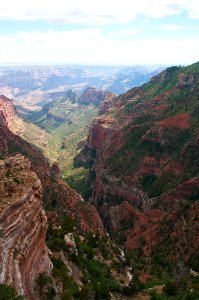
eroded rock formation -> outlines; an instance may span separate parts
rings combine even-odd
[[[171,239],[167,251],[167,255],[173,258],[181,255],[185,261],[191,254],[193,248],[195,252],[199,247],[195,229],[198,225],[195,215],[198,210],[199,190],[199,173],[198,155],[199,151],[198,134],[198,117],[199,63],[185,68],[177,67],[171,67],[152,78],[150,82],[141,87],[135,88],[113,99],[102,108],[103,115],[97,118],[90,129],[87,144],[82,152],[83,159],[80,153],[78,157],[83,164],[86,156],[91,163],[90,182],[93,188],[91,199],[97,208],[108,232],[114,237],[121,233],[123,245],[133,250],[141,248],[146,256],[154,251],[155,247],[163,247],[168,236],[175,236],[177,240]],[[190,224],[180,235],[179,228],[183,226],[183,222]]]
[[[49,256],[49,251],[45,244],[45,240],[47,219],[44,211],[42,207],[42,189],[41,182],[35,173],[30,170],[30,162],[20,154],[0,161],[0,224],[1,228],[0,245],[0,282],[13,285],[20,294],[25,294],[28,299],[38,299],[35,289],[35,280],[40,272],[44,272],[50,275],[52,267]]]
[[[4,97],[1,97],[0,116],[0,159],[10,156],[13,156],[18,153],[21,153],[29,159],[31,163],[31,168],[38,176],[42,183],[43,191],[43,200],[45,204],[56,208],[58,207],[62,209],[62,212],[76,218],[78,227],[82,230],[96,232],[96,230],[102,233],[103,231],[103,226],[99,216],[94,206],[88,203],[83,202],[82,197],[67,185],[59,176],[59,170],[55,163],[52,167],[51,167],[48,161],[44,156],[41,150],[36,147],[12,132],[10,128],[7,127],[8,122],[7,118],[8,114],[8,110],[7,101],[12,104],[10,100]]]
[[[96,104],[96,105],[100,104],[100,102],[113,96],[114,94],[107,91],[106,91],[99,89],[91,87],[87,87],[81,96],[79,100],[80,103],[89,104]]]

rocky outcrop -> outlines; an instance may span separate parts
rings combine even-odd
[[[92,104],[99,105],[101,101],[102,101],[113,95],[112,93],[99,89],[91,87],[89,87],[85,89],[79,100],[80,103],[87,104]]]
[[[5,125],[9,127],[11,127],[14,121],[15,115],[16,117],[16,112],[12,103],[10,99],[2,95],[0,95],[0,112],[3,116],[4,115],[6,122],[4,124]],[[3,124],[3,122],[1,123]]]
[[[194,83],[196,83],[196,76],[193,76],[195,75],[191,73],[189,74],[183,74],[183,73],[179,75],[177,86],[179,88],[187,86],[191,86]]]
[[[0,245],[0,262],[1,266],[0,275],[0,282],[13,285],[19,293],[26,295],[27,299],[38,299],[35,289],[35,280],[40,272],[44,272],[50,275],[52,267],[49,257],[49,251],[45,244],[45,240],[47,219],[44,211],[42,207],[42,189],[41,182],[35,173],[31,171],[30,162],[20,154],[0,161],[0,224],[1,228]]]
[[[107,132],[106,128],[108,128],[104,122],[100,120],[100,121],[95,123],[90,131],[88,139],[88,148],[91,149],[97,149],[101,148],[107,134]]]
[[[155,76],[150,79],[151,82],[164,83],[166,80],[168,76],[166,71],[165,70],[163,71],[159,74]]]
[[[12,100],[2,95],[0,97],[0,126],[6,126],[15,134],[16,134],[31,143],[37,145],[48,157],[47,135],[45,131],[33,124],[27,123],[19,117],[13,104]]]
[[[73,103],[78,101],[79,97],[78,94],[71,89],[70,89],[66,91],[64,95],[66,98],[70,99]]]
[[[108,92],[106,92],[105,95],[104,99],[100,102],[100,112],[98,113],[103,114],[105,114],[112,106],[113,101],[114,103],[114,98],[116,98],[116,95],[112,93]]]

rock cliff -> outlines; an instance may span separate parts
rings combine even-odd
[[[160,247],[164,248],[167,239],[171,241],[166,251],[165,257],[178,257],[177,247],[182,258],[186,261],[194,251],[197,252],[199,245],[195,230],[199,226],[194,214],[198,211],[199,189],[198,179],[199,173],[199,166],[197,162],[198,146],[199,111],[198,106],[199,76],[199,63],[186,67],[171,67],[156,76],[148,83],[138,88],[133,89],[109,101],[103,110],[104,114],[97,118],[90,129],[87,144],[77,159],[85,163],[85,156],[92,162],[90,170],[90,183],[93,188],[93,193],[91,199],[97,208],[105,226],[112,236],[120,239],[126,247],[134,250],[142,248],[145,255],[150,255]],[[189,225],[180,235],[179,228],[183,225],[183,221]],[[169,239],[168,233],[172,236],[177,236],[179,240]],[[166,224],[166,219],[172,226]]]
[[[12,101],[8,98],[2,95],[0,95],[0,113],[1,117],[0,121],[0,125],[3,125],[2,121],[3,117],[2,116],[4,115],[6,121],[4,125],[5,125],[15,134],[26,140],[30,143],[34,144],[38,147],[44,152],[47,157],[48,155],[47,136],[46,132],[35,125],[30,123],[27,123],[19,117],[15,108]]]
[[[40,272],[44,272],[50,275],[52,267],[49,256],[49,251],[46,246],[45,242],[47,219],[44,211],[42,207],[42,191],[41,182],[35,173],[31,171],[30,164],[26,158],[18,154],[18,155],[0,161],[0,224],[1,228],[0,245],[0,262],[1,266],[0,275],[0,282],[13,285],[20,294],[25,294],[28,299],[39,299],[35,291],[35,280]]]
[[[101,103],[99,102],[105,101],[110,97],[114,95],[114,94],[107,91],[106,91],[99,89],[91,87],[89,87],[85,89],[79,100],[80,103],[87,104],[93,104],[98,105]]]
[[[82,197],[67,185],[59,176],[59,171],[55,165],[51,167],[48,161],[44,156],[41,150],[38,148],[14,133],[8,127],[9,119],[6,118],[9,114],[7,108],[10,111],[10,103],[8,107],[6,102],[12,103],[3,97],[1,98],[0,115],[0,159],[4,159],[6,157],[15,155],[19,153],[23,155],[29,159],[31,163],[31,168],[38,176],[42,183],[43,191],[43,200],[47,207],[62,208],[61,213],[66,213],[77,219],[77,224],[79,228],[84,231],[91,231],[95,232],[97,227],[98,232],[103,232],[103,226],[98,214],[94,206],[88,203],[83,202]]]

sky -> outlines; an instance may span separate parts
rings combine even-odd
[[[193,63],[199,60],[199,0],[193,0],[78,0],[36,0],[32,1],[22,0],[1,0],[0,7],[0,64],[79,64],[102,65],[171,65],[184,65]]]

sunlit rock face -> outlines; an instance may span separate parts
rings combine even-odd
[[[26,295],[27,299],[38,299],[35,289],[35,280],[40,272],[51,273],[51,262],[49,256],[49,251],[45,244],[46,228],[47,221],[45,213],[42,207],[42,188],[41,183],[36,174],[30,170],[30,162],[20,154],[0,161],[0,249],[0,282],[14,286],[19,293]]]
[[[96,88],[88,87],[83,93],[80,98],[80,103],[85,103],[90,104],[88,103],[95,104],[99,104],[104,98],[107,92]]]

